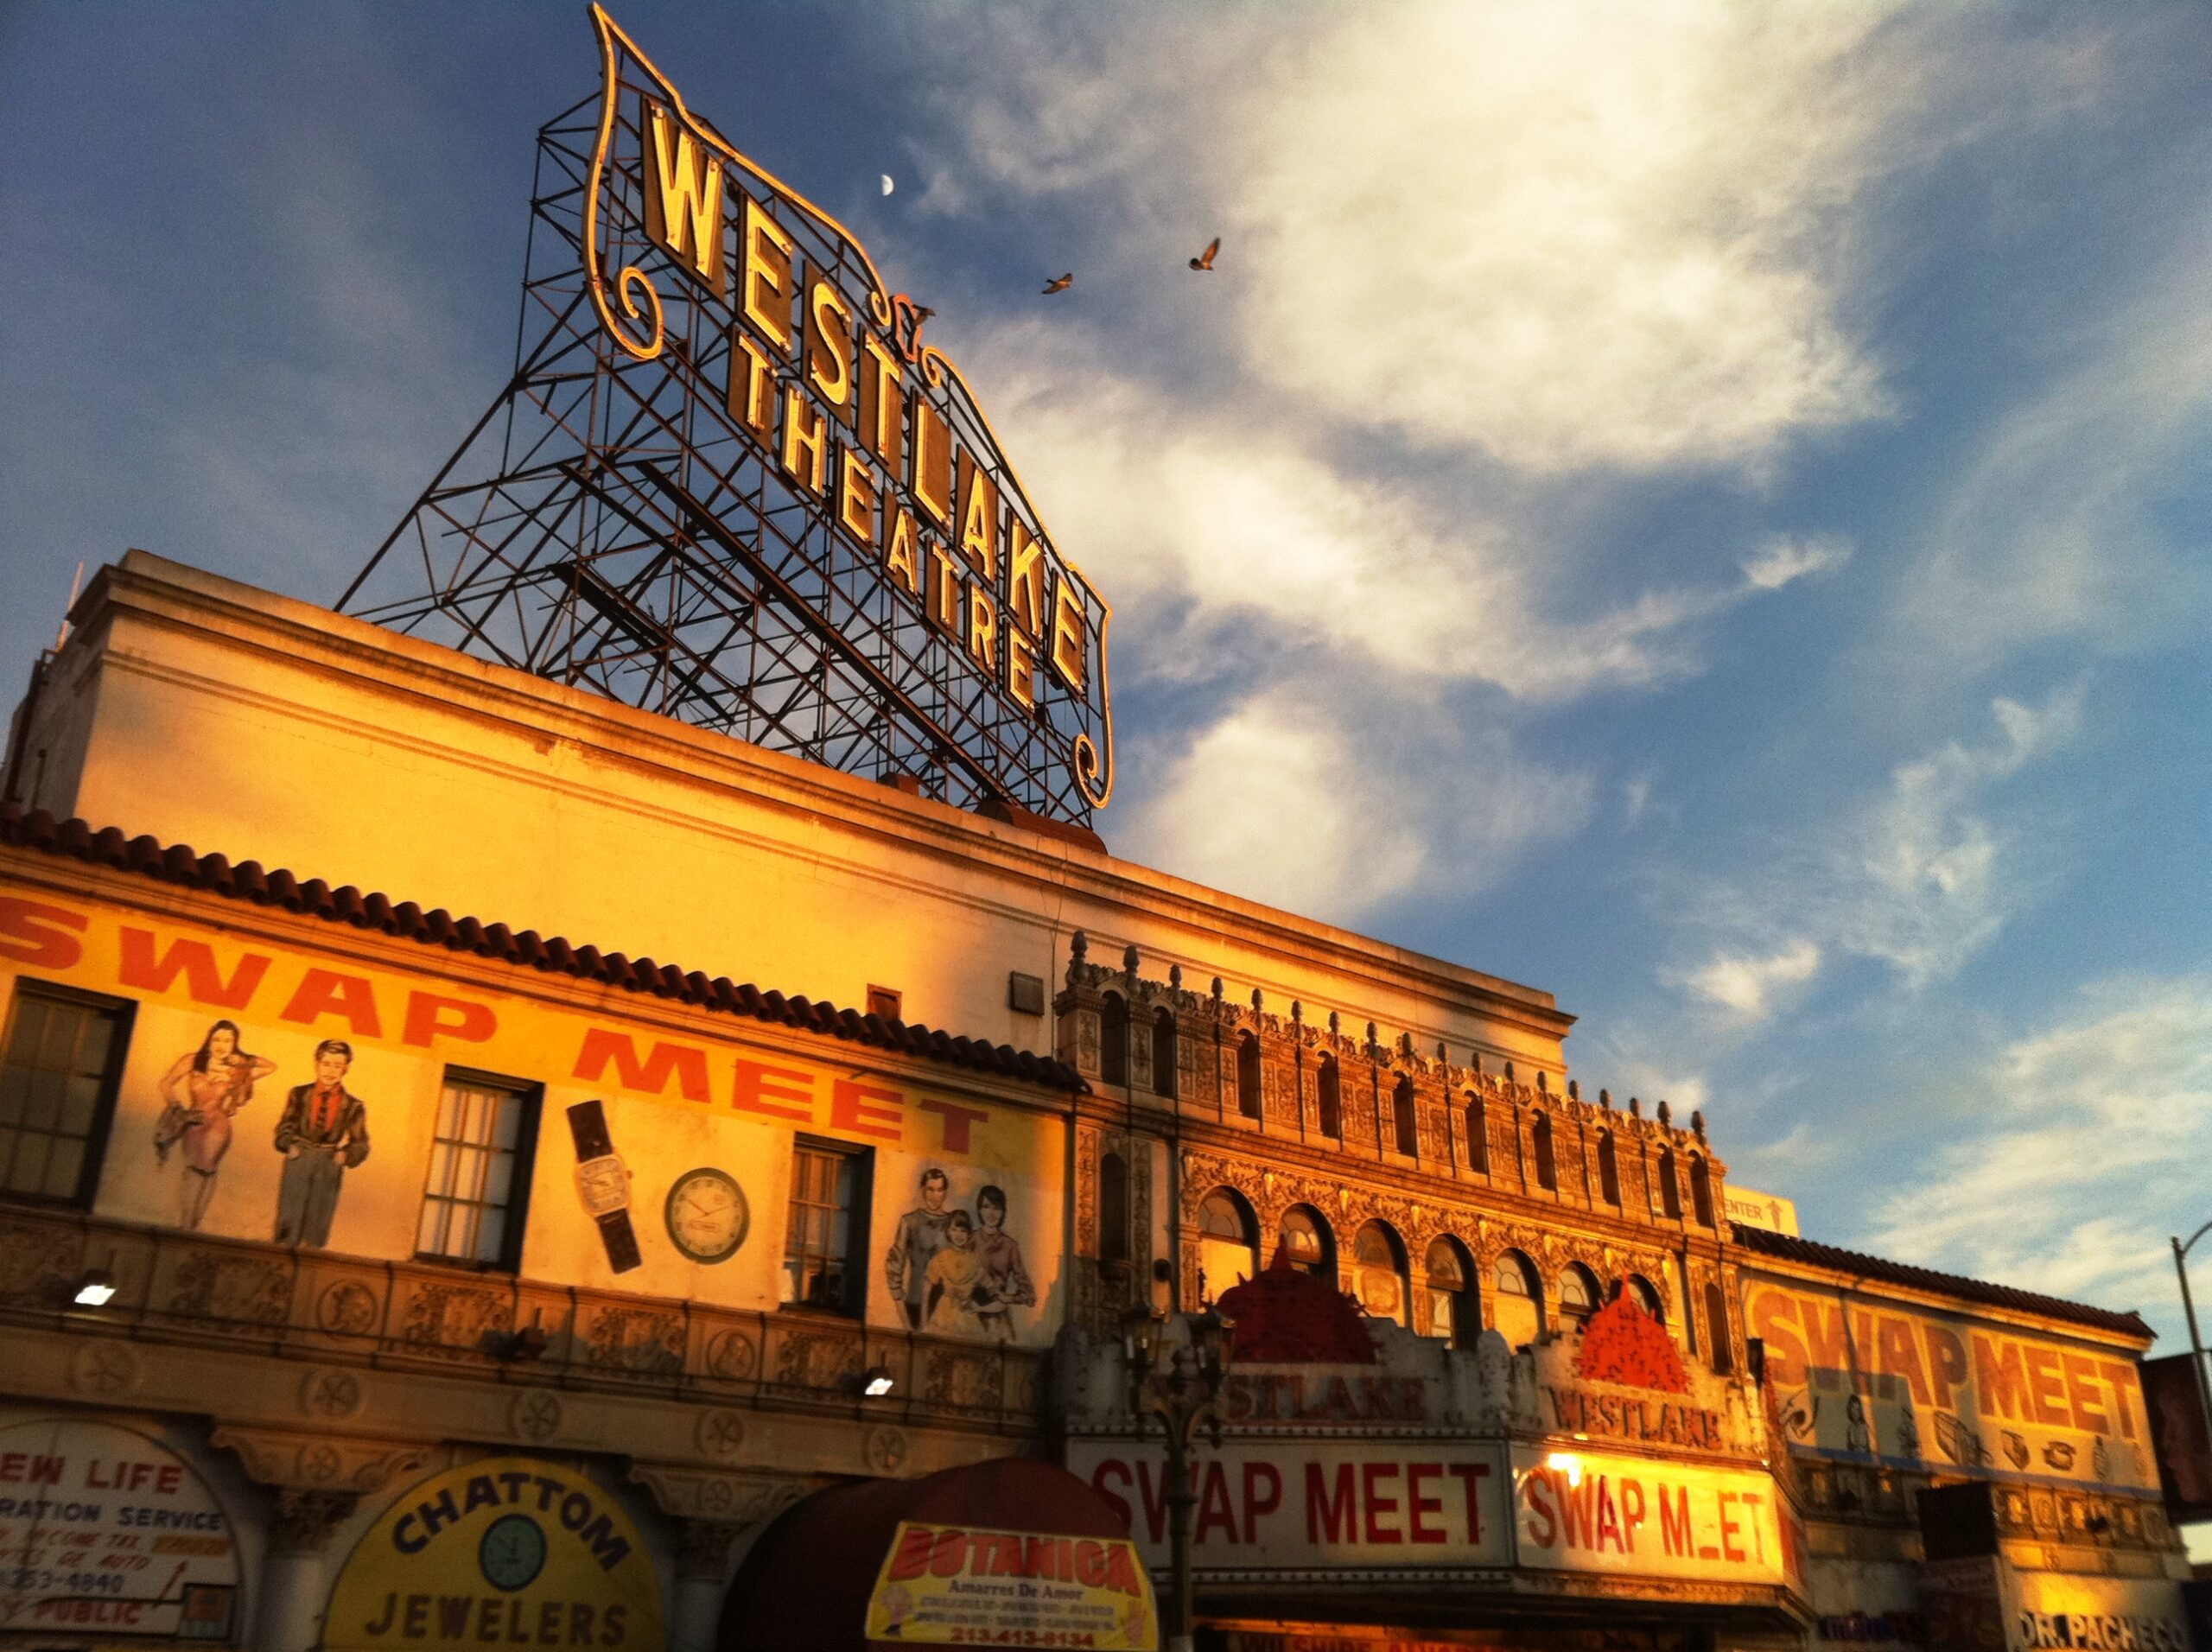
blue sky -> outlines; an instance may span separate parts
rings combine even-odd
[[[1582,1020],[1568,1053],[1585,1081],[1704,1109],[1739,1182],[1794,1196],[1815,1236],[2178,1320],[2164,1236],[2212,1217],[2211,657],[2206,447],[2212,391],[2212,16],[2196,8],[1674,4],[618,8],[623,24],[735,142],[846,219],[974,381],[1062,543],[1114,600],[1121,788],[1100,826],[1118,852],[1550,989]],[[330,601],[500,386],[512,357],[535,128],[595,86],[583,8],[15,6],[0,10],[0,680],[18,684],[56,625],[73,568],[137,545],[296,595]],[[1215,233],[1225,246],[1211,276],[1183,265]]]

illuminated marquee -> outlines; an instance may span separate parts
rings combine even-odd
[[[1110,609],[1053,541],[964,378],[922,334],[929,313],[886,282],[864,248],[838,220],[749,159],[700,117],[603,9],[592,7],[602,65],[600,96],[543,130],[537,200],[524,315],[544,323],[507,394],[340,601],[348,611],[639,705],[970,807],[997,804],[1084,825],[1114,783],[1106,649]]]

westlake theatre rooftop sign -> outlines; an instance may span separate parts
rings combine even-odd
[[[340,601],[345,611],[661,713],[969,807],[996,804],[1085,826],[1114,784],[1106,651],[1110,609],[1054,543],[970,388],[953,363],[922,337],[930,312],[893,289],[844,226],[740,151],[684,99],[604,10],[594,5],[602,88],[541,130],[521,347],[512,383]]]

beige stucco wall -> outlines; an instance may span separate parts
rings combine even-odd
[[[1565,1018],[1547,994],[711,734],[134,551],[99,575],[76,609],[77,628],[29,717],[14,795],[40,807],[451,911],[853,1006],[872,982],[902,991],[906,1018],[1027,1049],[1052,1047],[1046,1020],[1007,1007],[1009,970],[1059,981],[1072,931],[1088,931],[1096,960],[1136,944],[1150,975],[1179,963],[1200,990],[1217,974],[1239,1000],[1258,986],[1276,1010],[1301,999],[1307,1013],[1452,1048],[1562,1074]]]

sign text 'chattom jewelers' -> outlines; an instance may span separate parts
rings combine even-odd
[[[240,1575],[234,1534],[223,1509],[198,1475],[180,1457],[132,1430],[91,1420],[43,1418],[0,1423],[0,1636],[10,1644],[79,1639],[232,1643]]]
[[[1192,1518],[1192,1557],[1201,1572],[1302,1570],[1327,1566],[1444,1567],[1503,1566],[1510,1560],[1505,1463],[1497,1446],[1446,1439],[1231,1438],[1196,1467],[1198,1502]],[[1075,1439],[1068,1446],[1068,1466],[1130,1519],[1130,1531],[1148,1560],[1164,1566],[1168,1558],[1166,1460],[1159,1452],[1133,1448],[1127,1440]]]
[[[906,1521],[898,1527],[868,1604],[867,1638],[920,1644],[1085,1649],[1089,1652],[1152,1652],[1158,1645],[1157,1617],[1147,1569],[1131,1542],[1122,1539],[983,1529]]]
[[[663,362],[691,399],[690,419],[713,423],[755,455],[779,491],[860,558],[853,575],[878,581],[941,638],[950,658],[1027,723],[1025,733],[1062,752],[1091,806],[1103,805],[1112,785],[1105,650],[1109,609],[1053,542],[959,370],[921,335],[930,311],[891,289],[846,227],[743,154],[688,110],[679,92],[601,9],[594,7],[604,80],[583,248],[592,298],[606,334],[635,363]]]

